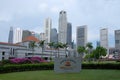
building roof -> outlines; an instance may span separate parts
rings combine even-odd
[[[33,36],[29,36],[25,38],[24,37],[23,42],[32,41],[38,42],[41,41]]]
[[[17,44],[10,43],[4,42],[0,42],[0,45],[4,45],[15,46],[20,46],[23,47],[21,45]]]

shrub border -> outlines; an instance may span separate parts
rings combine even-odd
[[[41,63],[37,64],[16,64],[2,65],[0,67],[0,73],[6,73],[15,72],[28,71],[43,70],[53,70],[54,68],[54,63]],[[82,63],[82,69],[109,69],[120,70],[120,63]]]

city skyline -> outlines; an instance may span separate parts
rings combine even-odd
[[[8,40],[8,36],[10,27],[12,26],[16,28],[19,27],[25,30],[32,30],[39,33],[44,31],[43,27],[44,23],[44,18],[45,20],[48,16],[49,17],[51,18],[53,23],[52,28],[57,28],[58,30],[58,21],[59,13],[61,10],[65,10],[67,13],[68,22],[71,22],[73,27],[72,36],[74,41],[76,41],[76,28],[77,26],[86,25],[88,26],[88,41],[94,43],[95,45],[97,40],[98,41],[100,40],[100,36],[99,35],[101,27],[104,28],[108,28],[109,40],[109,47],[114,46],[114,30],[119,30],[120,22],[119,24],[120,18],[119,14],[120,12],[119,10],[120,6],[120,0],[90,0],[92,1],[86,0],[53,0],[51,1],[47,0],[41,1],[43,0],[38,0],[32,1],[28,0],[24,1],[8,0],[1,0],[0,3],[0,29],[0,42],[7,42]],[[69,1],[69,5],[68,3]]]

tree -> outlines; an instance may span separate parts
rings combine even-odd
[[[96,48],[93,52],[94,57],[97,59],[98,59],[103,56],[106,56],[107,52],[106,48],[100,46]]]
[[[52,52],[54,44],[54,42],[49,42],[51,43],[48,43],[49,48],[50,46],[51,51],[51,55],[52,57]],[[51,58],[51,57],[50,56],[50,58]]]
[[[77,51],[80,55],[82,59],[83,56],[83,53],[86,52],[85,47],[81,46],[80,45],[77,49]]]
[[[29,41],[29,48],[32,49],[32,52],[34,56],[34,48],[37,47],[36,42],[35,41],[31,41],[30,43]]]
[[[59,48],[63,48],[63,44],[59,42],[55,44],[54,43],[54,48],[58,50],[58,58],[60,56],[59,53]]]
[[[90,61],[90,54],[93,47],[91,42],[88,42],[86,45],[89,57],[88,55],[88,61]]]
[[[64,44],[63,43],[63,48],[65,48],[65,53],[67,58],[66,50],[67,52],[67,46],[68,48],[67,44],[68,43]]]
[[[86,45],[86,46],[88,49],[92,49],[93,47],[91,42],[88,42]]]
[[[40,40],[42,41],[38,42],[39,47],[43,48],[42,49],[42,56],[43,54],[44,44],[45,40]]]

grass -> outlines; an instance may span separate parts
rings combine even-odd
[[[4,74],[0,74],[0,80],[120,80],[120,70],[92,70],[84,69],[79,73],[61,73],[57,74],[59,73],[53,73],[55,72],[51,70],[37,71],[32,71],[22,72],[8,73]]]

